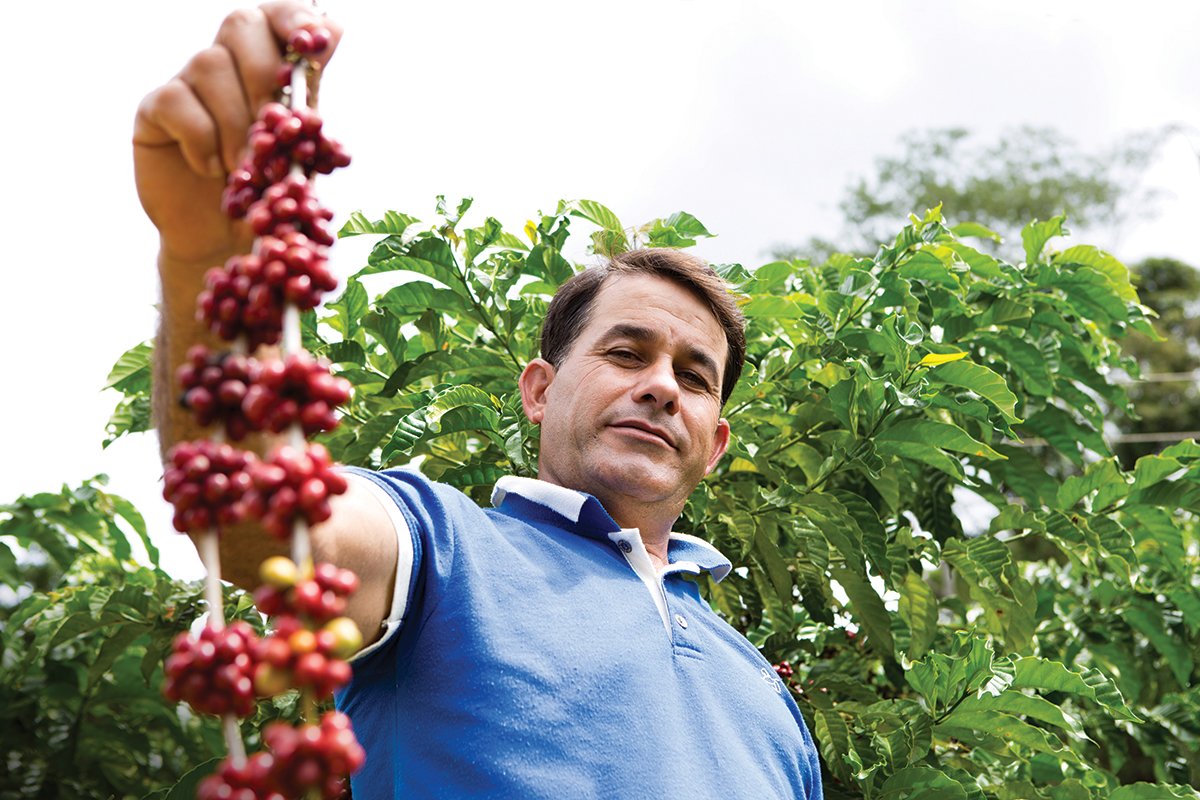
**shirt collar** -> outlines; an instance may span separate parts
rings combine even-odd
[[[527,511],[548,512],[559,519],[560,525],[578,534],[609,541],[608,533],[622,529],[604,509],[601,503],[592,495],[537,479],[515,476],[506,476],[499,479],[494,486],[491,501],[494,507],[501,510],[508,508],[515,511],[517,506],[524,506]],[[719,551],[707,542],[697,537],[672,532],[668,545],[668,561],[708,571],[718,583],[732,570],[731,562]]]

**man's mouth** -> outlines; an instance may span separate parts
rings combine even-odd
[[[610,427],[631,431],[636,431],[645,435],[637,437],[650,441],[656,440],[672,449],[677,449],[673,437],[665,430],[638,419],[623,419],[611,424]]]

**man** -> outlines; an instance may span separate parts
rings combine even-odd
[[[731,568],[725,557],[699,539],[670,533],[690,493],[723,456],[731,433],[720,412],[741,370],[744,347],[741,317],[724,284],[704,263],[671,250],[635,252],[575,277],[561,288],[546,317],[541,351],[519,378],[524,412],[542,430],[538,480],[505,478],[496,485],[493,510],[482,511],[461,493],[409,471],[354,472],[351,489],[335,501],[333,518],[311,531],[315,555],[357,572],[363,584],[347,611],[366,634],[351,683],[339,697],[369,755],[353,786],[356,797],[821,797],[817,755],[797,707],[759,652],[708,608],[687,575],[708,571],[719,581]],[[193,305],[207,268],[249,247],[249,234],[219,213],[224,174],[235,167],[253,110],[271,97],[286,33],[312,19],[312,9],[282,1],[227,17],[213,46],[196,55],[174,79],[148,96],[139,109],[134,137],[137,184],[144,206],[161,233],[159,269],[163,292],[157,383],[162,444],[204,435],[166,401],[174,368],[196,340],[218,344],[194,322]],[[231,531],[222,542],[222,572],[240,586],[254,586],[256,564],[273,550],[267,537]]]

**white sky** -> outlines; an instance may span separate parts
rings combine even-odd
[[[477,210],[516,228],[560,198],[599,199],[629,224],[687,209],[720,235],[697,251],[709,259],[757,265],[772,244],[837,232],[840,190],[909,129],[958,125],[991,134],[1021,124],[1054,126],[1085,146],[1102,146],[1124,133],[1171,123],[1196,126],[1200,108],[1200,59],[1194,50],[1200,3],[1013,0],[821,3],[713,0],[619,0],[598,4],[327,0],[322,7],[345,24],[347,35],[327,74],[321,105],[330,132],[352,152],[354,165],[318,185],[321,198],[343,218],[357,208],[374,217],[391,208],[430,218],[435,194],[475,196]],[[112,490],[133,500],[148,517],[172,571],[187,578],[201,574],[189,544],[171,532],[167,507],[158,497],[156,445],[150,436],[131,437],[101,452],[102,430],[116,396],[99,392],[111,363],[128,347],[154,335],[156,234],[142,216],[133,190],[129,138],[138,100],[210,41],[231,2],[117,2],[18,3],[8,9],[0,150],[5,156],[0,211],[7,224],[0,308],[0,339],[5,369],[0,416],[8,428],[0,439],[0,502],[106,471]],[[1167,143],[1147,182],[1168,192],[1158,220],[1088,238],[1130,261],[1149,255],[1171,255],[1199,265],[1200,129]],[[352,239],[334,249],[343,273],[361,266],[369,243]]]

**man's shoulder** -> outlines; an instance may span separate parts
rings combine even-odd
[[[414,515],[451,516],[476,516],[483,513],[479,505],[460,489],[448,483],[432,479],[413,467],[392,468],[377,470],[355,467],[344,467],[348,473],[368,481],[383,490],[394,503]]]

